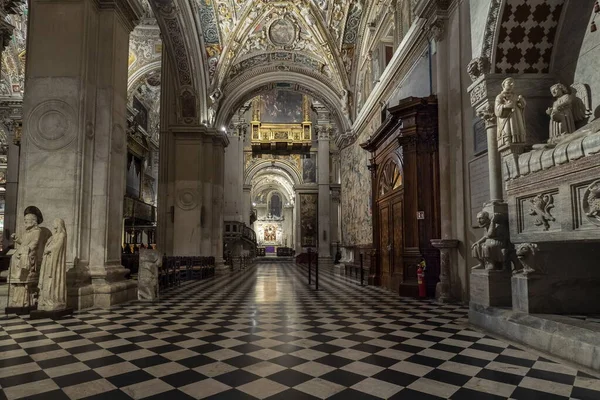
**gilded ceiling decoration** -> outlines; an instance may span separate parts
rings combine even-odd
[[[340,90],[347,88],[349,79],[353,66],[354,49],[362,14],[364,0],[194,0],[197,4],[198,21],[207,58],[207,66],[212,89],[221,87],[250,69],[268,64],[275,68],[292,65],[319,75]]]

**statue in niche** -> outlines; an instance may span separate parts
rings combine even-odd
[[[557,143],[564,135],[572,133],[577,130],[576,124],[587,119],[587,111],[583,101],[574,94],[570,93],[568,89],[565,85],[559,83],[552,86],[550,90],[555,100],[552,107],[548,108],[546,112],[550,117],[550,127],[548,143]]]
[[[552,194],[545,194],[536,196],[530,199],[531,206],[529,214],[537,217],[534,223],[537,226],[544,226],[544,231],[548,231],[550,227],[550,222],[554,222],[555,218],[552,216],[551,211],[554,207],[554,200]]]
[[[485,229],[485,235],[471,246],[472,256],[480,262],[480,264],[472,269],[500,270],[505,270],[508,263],[508,256],[510,244],[507,216],[500,213],[494,213],[491,218],[488,212],[482,210],[477,216],[478,223],[480,227]]]
[[[139,255],[140,259],[139,261],[138,284],[138,300],[154,301],[159,298],[158,287],[158,272],[162,265],[162,257],[158,251],[141,249]]]
[[[42,234],[42,230],[38,225],[43,222],[43,217],[41,212],[36,206],[28,206],[24,212],[24,218],[25,232],[20,236],[12,233],[11,238],[15,242],[16,252],[11,256],[9,277],[10,289],[10,298],[8,308],[25,308],[33,306],[34,302],[33,298],[35,289],[30,284],[37,284],[38,275],[37,268],[41,259],[41,250],[45,243],[45,235]]]
[[[508,78],[503,81],[502,85],[503,91],[495,98],[495,114],[498,118],[498,141],[500,146],[514,144],[526,144],[526,126],[524,116],[524,111],[526,104],[524,97],[514,92],[514,78]]]
[[[53,220],[53,234],[48,240],[44,249],[42,262],[40,269],[40,277],[38,285],[39,291],[38,306],[38,310],[45,311],[53,311],[62,310],[67,307],[66,272],[66,264],[67,234],[64,220],[58,218]]]

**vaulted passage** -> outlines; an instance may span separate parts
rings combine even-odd
[[[456,305],[444,305],[398,297],[379,288],[359,286],[321,270],[319,291],[307,285],[306,269],[291,263],[261,264],[230,276],[187,282],[163,294],[160,303],[131,303],[110,309],[91,309],[57,321],[13,317],[0,319],[0,398],[55,399],[190,399],[207,398],[230,399],[313,399],[317,398],[356,399],[522,399],[557,398],[600,399],[600,381],[574,369],[522,350],[467,327],[467,308]]]

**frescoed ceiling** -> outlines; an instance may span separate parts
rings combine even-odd
[[[191,0],[197,3],[198,21],[207,58],[208,70],[211,87],[216,90],[249,70],[266,65],[283,68],[291,66],[317,74],[340,90],[347,88],[353,65],[354,50],[362,14],[364,0]]]

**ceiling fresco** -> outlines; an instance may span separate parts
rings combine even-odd
[[[353,66],[354,48],[357,41],[358,31],[362,15],[364,0],[191,0],[197,4],[197,20],[207,58],[207,66],[212,88],[222,87],[250,69],[268,64],[274,67],[292,65],[320,76],[340,89],[347,88],[349,79]]]

